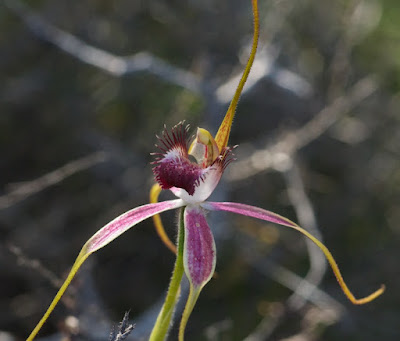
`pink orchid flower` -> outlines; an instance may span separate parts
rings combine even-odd
[[[216,251],[214,239],[205,215],[207,211],[221,211],[230,212],[274,223],[297,230],[316,244],[325,255],[342,289],[353,304],[363,304],[371,301],[383,293],[384,286],[363,299],[356,299],[348,288],[330,251],[317,239],[304,229],[293,222],[275,213],[256,207],[234,202],[219,202],[207,201],[219,182],[225,169],[232,160],[232,148],[227,146],[233,119],[239,98],[253,62],[257,47],[259,27],[257,1],[252,0],[254,19],[254,33],[252,51],[236,92],[215,138],[205,129],[199,128],[194,140],[188,148],[188,127],[181,122],[169,131],[165,128],[159,140],[159,148],[153,170],[157,184],[152,189],[150,197],[152,203],[135,208],[121,215],[103,227],[88,240],[81,250],[69,274],[44,315],[27,340],[33,340],[68,287],[79,268],[90,255],[108,244],[129,229],[148,218],[153,217],[158,233],[166,245],[178,255],[166,299],[150,336],[150,340],[162,340],[166,338],[176,303],[179,297],[179,288],[184,271],[190,283],[190,290],[185,309],[182,316],[178,340],[183,341],[186,324],[201,291],[214,274],[216,262]],[[163,228],[159,215],[161,212],[181,208],[178,232],[177,247],[169,240]],[[178,199],[161,202],[157,202],[159,193],[162,189],[171,191]]]

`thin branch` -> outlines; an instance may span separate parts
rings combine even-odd
[[[226,331],[231,330],[233,326],[233,321],[230,319],[224,319],[224,320],[216,322],[210,325],[206,328],[204,332],[205,336],[208,341],[217,341],[221,339],[220,333],[221,334]]]
[[[332,309],[336,316],[340,316],[344,311],[344,307],[317,287],[321,281],[326,271],[327,265],[325,259],[321,253],[320,249],[307,239],[306,240],[307,249],[310,260],[310,268],[304,279],[298,276],[289,270],[272,262],[255,255],[255,251],[250,252],[247,250],[256,250],[256,248],[246,247],[246,253],[247,261],[257,269],[293,291],[293,293],[288,299],[285,305],[282,305],[282,309],[272,317],[267,315],[258,325],[255,329],[244,341],[251,341],[266,340],[281,323],[285,315],[289,311],[298,311],[309,301],[323,309]],[[286,167],[280,167],[280,172],[284,175],[290,201],[296,212],[300,225],[304,226],[309,231],[320,240],[322,240],[322,236],[318,228],[316,218],[312,204],[306,193],[304,185],[299,169],[291,158],[285,161]]]
[[[292,162],[291,167],[284,172],[283,173],[286,183],[289,199],[296,212],[299,223],[322,242],[322,235],[318,228],[316,217],[311,201],[307,195],[301,174],[296,164]],[[311,282],[315,287],[319,285],[327,269],[327,263],[321,251],[312,241],[307,238],[304,238],[306,243],[310,261],[310,268],[304,279],[304,281],[298,285],[294,293],[288,300],[289,307],[298,310],[304,305],[306,301],[304,298],[312,295],[313,288],[310,285]]]
[[[186,88],[196,93],[203,93],[203,85],[199,77],[192,73],[167,63],[147,52],[140,52],[131,56],[118,56],[88,44],[73,35],[54,26],[45,21],[42,17],[18,0],[3,0],[4,5],[21,19],[30,30],[39,38],[52,44],[61,50],[85,63],[98,68],[114,76],[120,77],[139,72],[145,71],[156,75],[170,83]]]
[[[266,276],[271,278],[282,285],[297,293],[305,301],[309,301],[319,308],[324,311],[328,310],[339,319],[342,315],[346,313],[346,309],[343,305],[319,288],[286,268],[277,264],[261,255],[257,252],[255,247],[251,248],[247,247],[242,249],[243,256],[247,263],[254,267],[257,271]],[[280,308],[274,312],[273,316],[268,316],[259,323],[252,333],[245,338],[244,341],[263,341],[267,339],[281,323],[288,311],[292,309],[288,300],[288,304],[282,304]],[[298,287],[302,287],[306,290],[298,291]]]
[[[13,244],[7,245],[7,249],[16,257],[17,265],[26,267],[33,270],[38,273],[44,278],[50,282],[55,289],[61,286],[63,282],[57,275],[50,270],[44,266],[42,264],[39,260],[31,258],[24,254],[20,248]]]
[[[228,180],[233,181],[241,180],[253,176],[270,168],[280,170],[281,167],[286,167],[286,163],[294,153],[318,138],[343,116],[353,109],[364,100],[371,95],[378,89],[378,85],[374,77],[368,76],[359,81],[348,91],[348,95],[337,98],[332,104],[327,106],[319,112],[316,116],[303,126],[296,130],[285,134],[280,138],[277,139],[275,143],[266,147],[267,148],[257,150],[248,157],[240,161],[233,164],[227,175]]]
[[[346,87],[352,71],[351,58],[351,53],[359,38],[360,34],[363,35],[370,29],[369,24],[365,25],[365,21],[371,21],[370,18],[362,20],[363,24],[360,26],[360,8],[365,1],[363,0],[349,0],[345,6],[347,7],[344,11],[340,25],[342,31],[335,48],[333,57],[328,69],[330,72],[330,77],[327,90],[327,97],[330,99],[336,98],[341,95]]]
[[[28,269],[30,269],[37,273],[50,283],[56,290],[61,286],[63,282],[62,278],[58,277],[55,273],[50,270],[41,263],[40,260],[33,258],[25,254],[22,249],[15,245],[11,243],[4,245],[16,258],[16,262],[18,266],[22,266]],[[73,297],[74,293],[70,290],[61,300],[67,308],[71,308],[74,303]]]
[[[125,312],[123,319],[119,325],[117,329],[113,328],[110,334],[109,341],[122,341],[127,338],[130,333],[132,332],[136,325],[129,323],[129,312]]]
[[[104,152],[100,151],[70,162],[59,168],[31,181],[10,185],[8,187],[15,187],[7,193],[0,197],[0,209],[5,209],[43,190],[64,180],[68,177],[76,173],[87,169],[99,163],[105,162],[110,156]]]
[[[304,285],[307,286],[307,292],[298,292],[298,294],[305,300],[312,303],[321,309],[333,308],[338,314],[342,314],[346,312],[346,308],[340,303],[313,283],[312,283],[296,274],[290,270],[282,266],[277,264],[273,261],[260,250],[264,249],[257,244],[258,239],[241,232],[240,235],[240,242],[238,245],[243,259],[260,273],[275,280],[278,283],[295,292],[300,285]],[[310,295],[304,295],[310,293]]]
[[[66,53],[85,63],[98,68],[116,77],[126,76],[140,72],[148,72],[159,77],[169,83],[177,85],[202,96],[207,100],[215,101],[220,104],[225,104],[229,102],[237,85],[237,80],[242,71],[235,75],[219,86],[214,95],[214,81],[203,80],[195,74],[191,72],[170,64],[146,51],[139,52],[130,56],[119,56],[91,45],[69,33],[49,23],[38,14],[19,0],[3,0],[4,5],[21,19],[31,32],[40,39],[50,43]],[[276,49],[264,47],[258,51],[251,75],[243,92],[242,96],[261,80],[268,77],[278,86],[287,90],[299,97],[309,96],[312,92],[312,87],[303,77],[287,69],[279,67],[274,63],[276,56]]]
[[[304,78],[293,72],[283,68],[278,67],[275,62],[279,52],[277,48],[264,46],[257,51],[256,57],[248,79],[244,88],[242,94],[249,92],[260,81],[266,78],[270,79],[277,85],[301,98],[310,96],[313,92],[312,87]],[[241,76],[241,72],[239,72],[217,88],[216,93],[217,100],[221,103],[228,103],[233,96]]]

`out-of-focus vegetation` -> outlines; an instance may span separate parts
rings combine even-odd
[[[400,340],[399,246],[400,232],[400,128],[400,2],[396,0],[301,0],[260,1],[261,45],[252,76],[263,75],[243,94],[230,142],[240,145],[236,153],[239,161],[230,165],[220,190],[214,198],[248,203],[273,210],[303,224],[308,222],[318,230],[336,258],[349,285],[358,297],[368,294],[384,282],[388,287],[384,296],[366,306],[354,307],[345,299],[329,269],[325,270],[320,256],[314,254],[311,278],[321,291],[313,294],[310,301],[294,300],[293,293],[297,286],[295,274],[304,278],[309,269],[310,251],[299,234],[252,220],[221,214],[209,214],[218,243],[218,276],[206,287],[188,324],[187,340],[243,340],[253,334],[252,340]],[[35,1],[3,0],[0,4],[0,150],[0,236],[0,331],[11,340],[24,339],[35,325],[55,293],[58,278],[64,277],[82,245],[97,229],[125,210],[147,202],[152,176],[149,153],[154,151],[155,136],[166,124],[170,126],[184,119],[194,127],[201,125],[214,133],[228,106],[230,79],[240,73],[247,57],[252,30],[251,1],[149,1],[129,0]],[[61,333],[81,339],[107,339],[112,326],[128,309],[136,328],[130,335],[132,341],[148,334],[154,317],[148,310],[164,295],[174,260],[173,255],[160,243],[149,220],[126,234],[97,254],[80,274],[65,299],[40,334],[43,339],[61,339]],[[89,62],[103,56],[94,50],[86,63],[81,55],[89,45],[117,56],[130,56],[144,51],[144,63],[157,57],[157,66],[140,72],[113,73],[102,66],[116,67],[118,60],[98,67]],[[175,216],[168,214],[163,218],[171,236],[175,236]],[[67,164],[70,166],[42,180],[42,176]],[[79,39],[83,44],[74,45],[67,37]],[[69,163],[87,156],[83,163]],[[303,127],[310,129],[304,138]]]

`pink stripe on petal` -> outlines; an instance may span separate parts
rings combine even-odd
[[[309,239],[319,247],[324,254],[330,265],[337,279],[340,286],[344,293],[351,302],[358,305],[367,303],[373,300],[382,294],[386,288],[383,284],[380,289],[365,297],[360,299],[355,298],[353,294],[348,287],[345,282],[337,264],[328,248],[309,232],[291,221],[277,214],[260,208],[239,203],[225,202],[206,202],[201,205],[204,209],[218,211],[225,211],[244,215],[290,227],[296,230]]]
[[[216,251],[214,239],[211,231],[208,225],[203,212],[201,208],[195,207],[186,207],[184,216],[185,230],[184,253],[184,266],[185,272],[192,285],[196,288],[201,288],[208,282],[214,273],[216,262]]]
[[[265,210],[261,208],[256,207],[240,203],[226,202],[206,202],[200,205],[207,210],[219,211],[223,211],[230,212],[259,219],[286,226],[292,227],[296,227],[298,225],[288,219],[270,211]]]
[[[88,253],[94,252],[103,247],[112,241],[130,228],[144,220],[156,214],[183,206],[182,200],[178,199],[156,203],[143,205],[126,212],[113,220],[102,228],[88,240],[84,247],[85,251]]]

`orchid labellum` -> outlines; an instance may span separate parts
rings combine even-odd
[[[166,298],[150,336],[150,340],[164,340],[168,333],[177,300],[178,302],[180,285],[184,272],[190,283],[190,291],[180,325],[179,340],[183,341],[186,324],[202,289],[213,276],[216,263],[216,250],[214,238],[206,219],[206,211],[224,211],[242,215],[278,224],[298,231],[317,245],[325,255],[343,291],[353,304],[363,304],[371,301],[383,293],[384,286],[363,299],[356,299],[345,283],[337,265],[330,252],[321,242],[308,232],[293,222],[279,215],[261,208],[233,202],[217,202],[207,201],[219,182],[225,169],[232,160],[232,148],[228,147],[230,131],[238,100],[253,63],[257,47],[259,27],[257,0],[252,0],[254,19],[254,32],[252,48],[249,59],[235,94],[215,138],[206,129],[198,128],[193,142],[188,139],[188,126],[181,122],[169,131],[166,127],[160,136],[153,169],[156,183],[150,192],[151,203],[133,209],[121,215],[103,227],[88,240],[80,252],[67,278],[41,320],[28,338],[28,340],[33,340],[66,290],[79,268],[90,255],[108,244],[129,229],[147,218],[153,217],[158,233],[166,245],[176,253],[176,261]],[[176,245],[170,241],[164,230],[159,214],[166,211],[180,208],[177,240]],[[178,199],[157,203],[160,190],[170,190]]]

